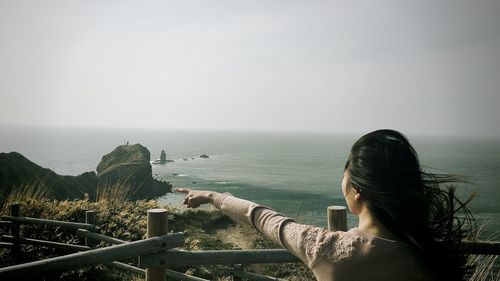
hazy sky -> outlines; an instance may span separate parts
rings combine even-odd
[[[443,1],[276,1],[272,0],[258,1],[188,1],[46,1],[0,0],[0,126],[65,126],[88,127],[279,130],[359,133],[378,128],[396,128],[407,133],[455,135],[500,135],[500,1],[457,0]]]

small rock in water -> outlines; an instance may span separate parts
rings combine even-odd
[[[207,154],[203,154],[198,157],[202,158],[209,158],[209,156]]]

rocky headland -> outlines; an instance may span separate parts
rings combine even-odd
[[[49,169],[39,166],[17,152],[0,153],[0,197],[9,194],[11,190],[32,184],[42,184],[48,186],[50,190],[47,196],[51,198],[60,200],[84,198],[86,193],[91,198],[95,197],[98,187],[110,186],[116,184],[126,185],[132,190],[130,199],[149,199],[157,197],[171,191],[171,183],[160,181],[152,177],[152,168],[150,162],[150,153],[147,148],[139,144],[127,145],[119,145],[110,153],[103,156],[96,169],[97,173],[90,171],[77,176],[70,176],[60,175]]]

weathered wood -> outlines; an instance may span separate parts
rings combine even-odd
[[[237,265],[233,265],[232,268],[233,269],[230,273],[231,277],[232,277],[232,281],[242,281],[242,279],[239,275],[235,275],[234,272],[237,271],[243,271],[243,265],[239,264],[235,264]],[[241,248],[239,249],[232,248],[234,249],[232,250],[241,250]]]
[[[0,221],[0,226],[7,227],[12,227],[10,226],[14,223],[13,222],[9,221]]]
[[[347,231],[347,214],[346,207],[342,206],[329,206],[327,209],[328,225],[328,229],[332,231]]]
[[[254,273],[248,272],[241,270],[237,270],[233,269],[230,273],[241,278],[245,278],[249,280],[256,281],[287,281],[284,279],[279,279],[281,278],[267,276]]]
[[[500,255],[500,242],[496,241],[462,241],[462,248],[464,252],[468,254],[483,255]]]
[[[67,228],[79,228],[92,230],[94,226],[90,224],[82,223],[71,222],[52,220],[25,217],[3,216],[2,219],[8,220],[14,222],[24,224],[37,224],[42,225],[57,226]]]
[[[167,210],[163,209],[150,209],[147,213],[147,237],[150,238],[167,234]],[[160,261],[160,265],[154,265],[146,268],[145,281],[164,281],[166,278],[166,269],[161,266],[161,259]]]
[[[13,242],[13,241],[17,240],[18,243],[23,244],[52,247],[55,248],[70,251],[86,251],[91,249],[90,247],[79,245],[58,242],[43,240],[28,238],[14,238],[13,236],[7,235],[2,235],[2,239],[4,239],[7,241]]]
[[[119,262],[111,262],[113,263],[108,263],[107,265],[123,270],[137,274],[143,276],[145,276],[145,270],[131,265]],[[194,276],[190,276],[182,273],[167,269],[166,271],[167,277],[171,277],[177,280],[192,281],[209,281],[209,280],[201,278]]]
[[[14,217],[16,218],[20,216],[20,204],[16,203],[10,205],[10,216],[14,218]],[[10,233],[12,236],[17,237],[19,236],[19,225],[15,223],[14,222],[11,226]]]
[[[235,270],[243,270],[243,265],[241,264],[235,264],[231,267]],[[231,274],[232,281],[243,281],[243,279],[239,276]],[[231,249],[236,250],[242,250],[242,248],[240,247],[234,247]]]
[[[52,272],[70,270],[86,266],[104,263],[108,263],[113,261],[125,259],[139,255],[144,255],[180,246],[184,244],[184,233],[170,234],[108,247],[81,252],[53,258],[22,264],[0,268],[0,276],[2,280],[7,277],[11,278],[16,277],[24,277],[35,274],[40,275]]]
[[[174,278],[175,280],[188,281],[209,281],[209,280],[194,276],[187,275],[182,273],[167,269],[166,272],[167,276],[170,277]]]
[[[85,212],[85,223],[88,224],[93,225],[93,227],[91,230],[92,232],[95,231],[95,211],[91,210],[89,210]],[[91,247],[95,247],[95,242],[91,237],[87,236],[85,236],[85,246]]]
[[[128,242],[115,238],[111,237],[96,233],[83,229],[77,229],[76,232],[87,237],[93,238],[95,240],[104,241],[106,242],[114,245],[127,243]]]
[[[14,244],[9,242],[0,242],[0,248],[13,248],[14,246]]]
[[[139,266],[141,267],[158,266],[170,266],[199,265],[221,265],[244,264],[269,263],[277,263],[300,262],[302,261],[289,252],[283,249],[269,249],[247,250],[212,250],[195,252],[179,250],[174,249],[161,253],[141,256]]]
[[[77,232],[84,235],[87,235],[96,239],[99,240],[105,241],[112,244],[118,244],[129,243],[125,241],[95,233],[82,229],[78,229]],[[197,281],[207,281],[206,279],[198,278],[199,277],[190,276],[174,271],[166,269],[166,273],[167,277],[172,277],[178,280]],[[113,262],[108,265],[135,273],[144,276],[146,271],[140,268],[126,264],[118,262]]]
[[[107,265],[126,271],[134,273],[140,275],[144,277],[145,275],[145,270],[131,265],[120,262],[114,261],[116,262],[108,263]]]
[[[15,261],[20,262],[22,262],[22,257],[21,252],[20,245],[18,240],[20,236],[20,225],[17,223],[13,223],[10,228],[10,235],[14,237],[14,240],[12,241],[13,245],[12,250],[12,257],[13,255]],[[21,216],[20,215],[20,204],[16,203],[10,205],[10,216],[14,218]]]

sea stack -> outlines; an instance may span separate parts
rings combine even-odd
[[[167,162],[166,158],[166,154],[164,150],[162,150],[160,156],[160,163],[165,163]]]

